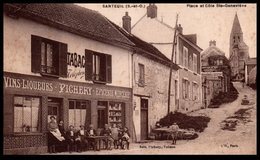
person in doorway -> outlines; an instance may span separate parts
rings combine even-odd
[[[64,122],[61,120],[60,119],[58,126],[58,128],[62,136],[65,136],[66,133],[64,127]]]
[[[114,141],[111,135],[112,135],[111,129],[110,129],[108,124],[105,124],[105,126],[101,133],[102,136],[107,136],[107,139],[104,140],[105,146],[106,144],[106,149],[112,150],[111,149],[113,148],[111,148]]]
[[[177,123],[174,122],[170,127],[171,135],[173,141],[172,145],[173,143],[175,146],[177,139],[177,138],[179,127],[177,124]]]

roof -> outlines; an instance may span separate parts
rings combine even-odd
[[[202,59],[206,58],[210,56],[221,55],[221,56],[225,56],[225,54],[222,50],[215,46],[211,46],[209,47],[201,53]]]
[[[125,35],[129,40],[135,44],[135,49],[137,49],[137,53],[140,53],[145,54],[150,57],[157,60],[159,62],[164,62],[163,64],[167,63],[170,64],[171,62],[171,60],[169,59],[155,47],[153,45],[146,42],[142,40],[136,36],[132,34],[129,33],[122,28],[112,22],[111,22],[117,29],[121,31],[121,33]],[[180,68],[177,64],[173,63],[172,62],[174,70],[175,69],[179,69]]]
[[[257,63],[257,59],[255,58],[251,58],[247,59],[246,63],[245,61],[246,65],[256,65]]]
[[[237,12],[234,18],[233,24],[231,32],[234,33],[242,33],[242,31],[239,21],[237,14]]]
[[[175,28],[164,22],[159,20],[157,17],[153,18],[149,18],[148,19],[147,14],[143,14],[145,15],[143,16],[132,26],[132,30],[134,30],[139,23],[141,23],[141,21],[150,20],[148,21],[153,21],[155,25],[159,24],[161,32],[166,30],[172,32],[172,34],[174,34]],[[178,36],[184,40],[200,52],[203,50],[196,44],[196,34],[182,35],[184,34],[178,34]],[[171,38],[171,34],[168,34],[168,36],[170,36],[170,41],[164,42],[158,42],[158,41],[160,37],[152,40],[157,40],[157,42],[151,42],[154,44],[167,44],[172,43],[173,37],[173,35]],[[164,36],[160,36],[163,37],[164,39],[168,39],[169,37],[165,37],[165,34]],[[135,35],[140,34],[136,32]],[[153,27],[155,27],[154,25]],[[150,29],[151,31],[151,28]]]
[[[26,4],[5,4],[5,10],[8,11],[16,12],[15,15],[19,16],[43,23],[60,29],[79,34],[79,35],[88,37],[96,40],[122,44],[127,45],[134,45],[109,22],[107,18],[100,14],[99,12],[82,7],[77,5],[71,4],[46,3],[28,3]],[[22,5],[22,9],[18,9],[21,7]]]

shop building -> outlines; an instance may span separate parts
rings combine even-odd
[[[54,115],[58,120],[64,120],[66,130],[69,125],[74,125],[77,129],[81,124],[87,126],[92,123],[95,129],[100,129],[107,123],[111,124],[115,123],[128,127],[131,133],[133,132],[132,97],[132,52],[130,48],[134,45],[103,16],[95,11],[69,4],[4,4],[4,11],[4,110],[4,154],[35,154],[47,152],[47,127],[50,115]]]
[[[201,71],[201,58],[200,53],[202,50],[197,44],[197,39],[196,34],[186,35],[183,34],[183,28],[179,24],[176,29],[176,35],[175,50],[173,58],[173,62],[181,67],[177,72],[178,78],[173,86],[177,86],[177,93],[175,103],[175,110],[181,112],[188,112],[196,110],[202,108],[202,94]],[[133,34],[139,37],[143,40],[151,44],[155,47],[169,59],[171,59],[172,52],[173,48],[173,43],[175,28],[174,28],[162,21],[157,18],[157,6],[154,4],[150,4],[147,8],[147,13],[138,20],[137,23],[132,26],[132,34]]]

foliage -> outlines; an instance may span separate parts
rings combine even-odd
[[[226,103],[230,103],[234,101],[238,98],[238,94],[239,94],[237,90],[233,85],[233,83],[230,83],[230,92],[219,92],[219,94],[212,99],[211,102],[211,106],[210,105],[209,107],[210,109],[212,105],[213,106],[215,107],[219,107],[219,105]]]
[[[159,120],[161,121],[159,121],[162,126],[169,126],[173,124],[174,122],[178,124],[179,128],[184,129],[188,129],[192,128],[196,131],[201,132],[203,132],[207,125],[210,120],[210,118],[205,116],[189,116],[185,114],[178,112],[172,113],[174,112],[170,112],[169,114],[164,117]]]

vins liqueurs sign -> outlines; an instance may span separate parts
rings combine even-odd
[[[117,98],[130,99],[131,97],[131,93],[130,89],[118,87],[101,86],[77,82],[73,82],[61,80],[56,80],[54,81],[50,79],[46,79],[44,80],[40,77],[33,76],[29,76],[14,74],[5,74],[4,77],[4,88],[10,90],[15,90],[32,91],[44,93],[65,94],[73,94],[80,95],[89,96],[108,97],[106,98],[112,97]]]

